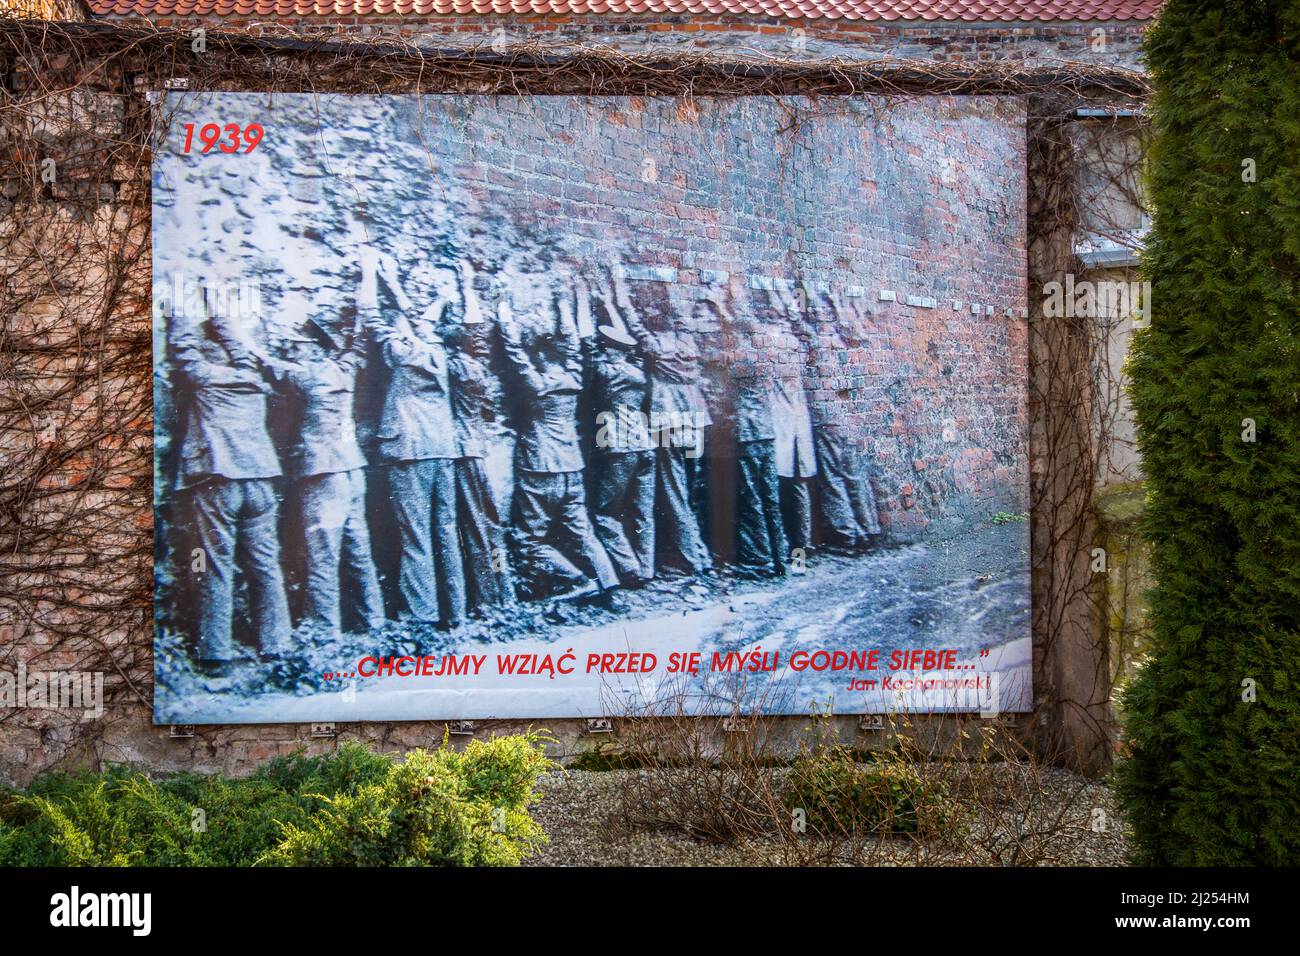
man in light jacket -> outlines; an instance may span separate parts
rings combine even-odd
[[[290,449],[287,464],[301,513],[307,571],[302,624],[335,635],[341,630],[341,574],[353,582],[356,617],[364,627],[373,629],[384,625],[385,614],[377,572],[373,558],[366,509],[366,463],[358,442],[354,407],[360,336],[354,331],[350,341],[339,347],[322,325],[309,320],[293,339],[291,358],[283,376],[299,393],[303,403],[302,421],[296,441]]]
[[[462,625],[467,611],[466,586],[457,520],[454,462],[459,457],[451,401],[447,352],[438,329],[445,310],[457,300],[457,278],[453,269],[423,262],[411,269],[404,284],[395,261],[387,257],[378,262],[379,275],[396,298],[397,308],[390,320],[380,320],[372,263],[362,299],[391,374],[377,433],[379,454],[389,464],[388,473],[401,540],[399,588],[406,605],[402,618],[419,622],[441,621],[448,629]]]
[[[586,505],[583,458],[577,431],[577,405],[582,386],[582,351],[576,324],[576,302],[572,289],[565,289],[536,261],[522,255],[507,274],[508,288],[499,305],[498,318],[503,348],[518,392],[519,432],[515,452],[516,485],[513,502],[515,532],[519,553],[518,570],[529,597],[578,597],[611,591],[619,586],[615,569],[592,531]]]
[[[288,651],[291,625],[280,562],[278,531],[279,501],[276,483],[282,468],[266,427],[268,397],[277,367],[233,320],[215,315],[191,335],[173,337],[173,352],[180,375],[185,418],[176,488],[188,495],[203,560],[196,570],[198,582],[197,658],[201,668],[219,673],[244,656],[232,637],[236,561],[242,558],[252,626],[263,661],[279,658]]]

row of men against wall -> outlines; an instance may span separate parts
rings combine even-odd
[[[486,316],[466,260],[401,268],[391,257],[365,254],[353,326],[342,332],[330,317],[306,319],[276,350],[260,347],[244,326],[219,317],[171,337],[184,421],[176,486],[186,498],[207,569],[198,579],[197,659],[216,668],[242,657],[233,626],[236,567],[247,583],[248,611],[264,659],[292,654],[292,629],[281,564],[279,481],[292,479],[286,504],[299,510],[306,563],[302,625],[338,632],[346,578],[354,613],[371,629],[387,620],[367,515],[367,465],[382,463],[398,535],[399,618],[458,627],[474,609],[524,599],[607,595],[654,579],[663,555],[672,554],[697,574],[712,571],[712,557],[702,535],[700,502],[709,495],[700,453],[714,424],[702,385],[701,359],[686,309],[666,309],[654,333],[641,318],[617,266],[576,289],[527,254],[503,271],[504,289],[493,316]],[[868,478],[835,416],[812,415],[799,378],[756,375],[736,378],[730,417],[735,451],[735,563],[751,575],[782,574],[792,552],[812,548],[812,483],[816,480],[823,523],[833,544],[863,548],[880,531]],[[509,532],[486,465],[503,395],[513,400],[514,444]],[[358,438],[355,393],[365,356],[376,348],[385,372],[373,461],[368,461]],[[268,398],[289,387],[301,397],[302,419],[290,448],[277,448],[266,425]],[[722,289],[705,290],[695,304],[725,326],[742,323]],[[592,455],[583,455],[579,401],[601,411]]]

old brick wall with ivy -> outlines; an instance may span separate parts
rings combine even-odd
[[[1143,85],[1125,71],[1023,73],[942,68],[917,77],[867,69],[741,71],[690,59],[640,72],[621,58],[450,62],[391,50],[276,48],[240,38],[208,37],[215,57],[194,58],[187,33],[40,32],[4,23],[0,64],[5,79],[2,134],[12,146],[0,161],[4,214],[0,232],[3,338],[0,360],[0,448],[5,464],[0,496],[0,670],[83,670],[103,673],[108,705],[98,718],[33,707],[0,712],[0,778],[21,780],[47,766],[135,759],[154,767],[241,770],[297,746],[332,747],[330,740],[313,741],[307,725],[211,727],[179,740],[150,724],[152,562],[152,382],[149,231],[149,91],[184,73],[192,89],[309,89],[358,92],[440,91],[618,92],[635,95],[698,93],[864,93],[916,97],[920,117],[932,113],[934,123],[916,122],[903,137],[952,135],[942,119],[951,95],[990,94],[1025,104],[1028,120],[994,110],[993,141],[951,146],[994,164],[1025,160],[1031,180],[1044,155],[1042,114],[1059,115],[1080,98],[1141,97]],[[1019,255],[994,260],[998,284],[981,297],[997,309],[984,320],[997,328],[1023,328],[1025,318],[1005,311],[1028,305],[1029,378],[1027,410],[1031,431],[1035,549],[1035,663],[1041,727],[1026,730],[1059,743],[1077,698],[1109,694],[1094,680],[1095,633],[1086,628],[1088,589],[1073,563],[1089,533],[1072,477],[1091,450],[1080,398],[1075,353],[1086,345],[1080,331],[1035,337],[1035,302],[1022,291],[1027,266]],[[907,287],[925,261],[923,244],[880,252],[881,269],[903,302],[877,303],[883,325],[942,340],[948,322],[938,308],[906,306]],[[392,749],[441,739],[442,724],[415,723],[350,725],[342,732]],[[1069,202],[1050,190],[1030,197],[1026,239],[1032,264],[1036,237],[1052,233]],[[1080,725],[1064,762],[1095,767],[1099,762],[1095,713]],[[580,722],[560,721],[561,751],[581,747]],[[954,210],[935,211],[946,229],[963,228]],[[917,473],[917,460],[899,449],[899,473]],[[1067,668],[1059,640],[1064,633],[1079,658]],[[857,733],[857,718],[844,718],[839,730],[850,739]],[[940,371],[944,362],[922,348],[920,359]],[[893,490],[897,514],[907,513],[901,486]],[[1062,667],[1084,690],[1063,686]]]

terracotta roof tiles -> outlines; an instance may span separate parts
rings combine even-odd
[[[1115,21],[1152,19],[1164,0],[87,0],[93,12],[100,15],[198,15],[319,16],[416,15],[659,14],[742,15],[796,19],[838,19],[870,21],[935,21],[997,22],[1054,21]]]

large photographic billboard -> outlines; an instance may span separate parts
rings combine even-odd
[[[155,721],[169,723],[590,717],[639,712],[748,713],[1028,710],[1031,704],[1023,102],[1016,98],[654,98],[170,93],[162,98],[153,178],[155,381]]]

